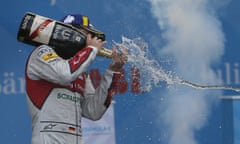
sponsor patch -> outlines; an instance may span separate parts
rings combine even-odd
[[[59,57],[58,56],[57,54],[53,52],[49,52],[49,53],[43,55],[42,58],[45,62],[46,61]]]

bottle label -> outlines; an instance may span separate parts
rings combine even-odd
[[[34,20],[31,28],[29,37],[34,41],[39,42],[44,44],[48,44],[51,37],[51,35],[55,25],[55,21],[42,16],[36,15],[35,19]]]

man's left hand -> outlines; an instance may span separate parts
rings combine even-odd
[[[128,55],[127,57],[128,53],[127,48],[124,46],[120,46],[121,50],[121,52],[117,52],[117,50],[115,46],[114,45],[112,49],[113,53],[112,54],[113,60],[109,67],[110,70],[115,72],[119,72],[127,61],[128,61]]]

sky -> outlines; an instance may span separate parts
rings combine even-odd
[[[18,27],[25,12],[32,12],[58,20],[68,13],[80,13],[88,15],[95,27],[105,32],[107,37],[107,47],[111,47],[115,43],[122,43],[129,44],[134,50],[139,46],[132,45],[138,37],[148,45],[142,49],[140,43],[140,50],[147,50],[147,57],[143,63],[140,59],[135,59],[138,63],[144,75],[143,78],[151,89],[144,93],[140,94],[133,94],[129,90],[123,94],[115,96],[115,117],[116,139],[116,144],[160,144],[164,143],[175,144],[202,144],[223,143],[222,136],[223,131],[222,108],[222,104],[218,96],[238,95],[237,92],[225,90],[199,90],[188,86],[180,85],[176,82],[178,78],[205,85],[213,85],[217,84],[240,87],[239,70],[239,51],[240,21],[238,17],[239,12],[240,2],[236,0],[155,0],[124,0],[118,1],[104,0],[100,1],[96,0],[89,1],[85,0],[58,0],[38,1],[28,0],[23,3],[15,0],[3,1],[1,7],[0,26],[2,50],[0,76],[0,100],[1,126],[0,137],[6,144],[21,143],[29,143],[31,128],[24,90],[23,82],[25,62],[29,53],[31,52],[32,47],[18,42],[16,38]],[[124,68],[128,73],[127,77],[128,83],[130,80],[129,74],[130,68],[130,64]],[[8,86],[9,82],[16,87],[13,89]],[[100,59],[95,63],[108,62]],[[101,69],[107,68],[107,65],[103,65]],[[221,137],[218,139],[213,139],[210,137]],[[238,108],[236,101],[234,108]],[[157,63],[157,66],[150,65]],[[238,111],[234,111],[235,116]],[[234,130],[238,133],[239,130]]]

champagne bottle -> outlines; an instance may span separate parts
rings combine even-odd
[[[83,48],[86,44],[86,36],[71,25],[67,24],[39,15],[33,13],[27,12],[22,19],[22,21],[19,27],[17,38],[20,42],[31,45],[36,46],[43,44],[44,44],[58,48],[64,47],[69,49],[79,47],[79,48]],[[112,51],[106,48],[102,48],[99,52],[98,55],[103,57],[112,58]]]

